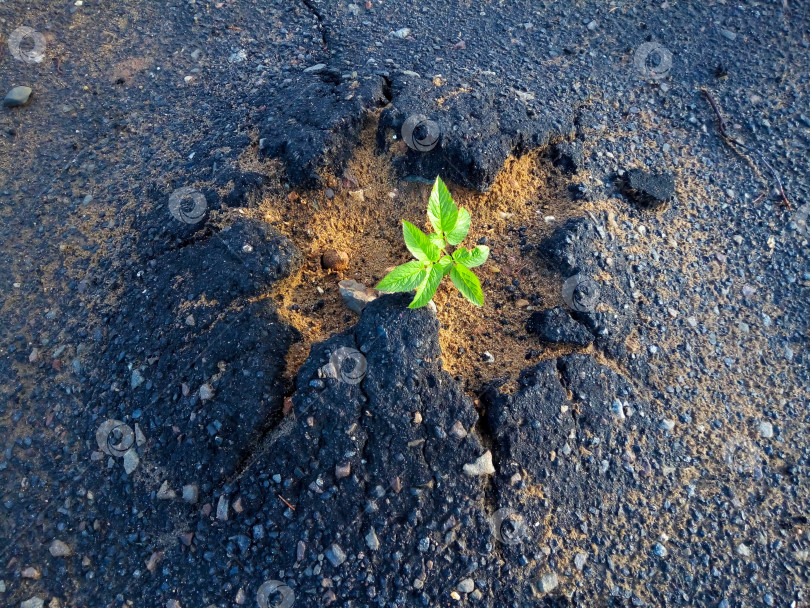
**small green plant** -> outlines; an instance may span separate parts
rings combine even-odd
[[[466,237],[470,227],[471,217],[466,209],[457,207],[448,189],[437,175],[428,203],[427,214],[435,233],[428,235],[414,225],[403,220],[403,235],[406,246],[416,259],[398,266],[383,278],[375,288],[383,291],[406,292],[416,289],[416,294],[408,308],[418,308],[427,305],[437,290],[442,278],[449,274],[454,285],[469,301],[478,306],[483,305],[483,293],[478,277],[469,269],[482,265],[488,258],[489,248],[481,244],[470,250],[458,246]]]

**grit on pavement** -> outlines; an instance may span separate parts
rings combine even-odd
[[[810,103],[810,4],[800,0],[680,1],[272,1],[61,2],[0,0],[0,357],[0,605],[17,607],[228,606],[805,606],[810,600],[810,227]],[[333,313],[274,297],[317,265],[320,291],[339,299],[336,274],[322,270],[303,243],[318,241],[284,215],[303,204],[313,213],[336,214],[365,190],[368,204],[397,213],[395,196],[372,199],[373,176],[351,174],[359,155],[370,152],[388,164],[392,196],[422,195],[437,174],[468,197],[503,191],[514,158],[534,158],[536,181],[565,185],[555,218],[544,200],[528,200],[497,218],[517,246],[490,241],[494,271],[483,289],[497,304],[481,313],[527,363],[508,377],[488,372],[492,353],[467,348],[465,364],[487,382],[447,372],[446,328],[466,304],[409,311],[406,297],[383,294],[361,312],[337,314],[341,330],[314,342],[300,362],[289,354],[309,337],[292,319]],[[523,268],[551,276],[551,292],[530,288]],[[355,251],[346,278],[361,274],[361,254]]]

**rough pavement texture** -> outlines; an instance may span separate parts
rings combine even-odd
[[[0,241],[8,263],[0,265],[0,437],[1,604],[122,605],[127,601],[170,606],[253,604],[264,580],[288,581],[299,605],[366,605],[455,604],[504,605],[798,606],[808,601],[808,433],[810,244],[794,213],[810,199],[810,186],[800,165],[810,145],[808,4],[802,2],[666,3],[542,2],[489,5],[444,2],[363,4],[198,2],[0,4],[2,92],[24,85],[34,90],[27,105],[0,111]],[[294,254],[250,224],[222,233],[262,188],[286,195],[286,183],[316,183],[319,169],[345,162],[364,115],[383,104],[377,140],[389,144],[409,115],[422,114],[441,128],[437,147],[421,153],[406,147],[397,167],[410,180],[442,175],[458,185],[487,189],[506,156],[561,138],[550,157],[575,178],[575,192],[598,202],[599,210],[562,227],[528,254],[546,262],[561,284],[578,273],[597,284],[599,297],[569,312],[596,337],[592,352],[556,357],[526,372],[514,396],[487,391],[478,424],[473,400],[442,379],[431,320],[409,330],[423,345],[409,344],[389,298],[373,303],[356,329],[314,349],[293,396],[295,416],[278,423],[285,393],[277,382],[292,331],[279,324],[271,304],[251,298],[292,268]],[[613,176],[628,168],[675,173],[676,198],[658,214],[644,213],[623,199]],[[369,350],[367,376],[358,386],[315,377],[333,344],[361,347],[376,336],[381,325],[398,353]],[[97,423],[109,414],[144,433],[134,474],[96,444]],[[48,49],[41,64],[17,60],[7,45],[13,30],[22,23],[42,32]],[[205,196],[205,215],[195,224],[175,220],[167,204],[172,192],[192,185]],[[758,153],[745,160],[724,144],[700,87],[713,90],[732,132]],[[489,449],[496,472],[491,479],[468,478],[458,468],[480,453]],[[783,207],[759,153],[779,172],[794,209]],[[468,436],[438,438],[430,426],[453,424],[460,418]],[[261,253],[261,264],[235,262],[245,238]],[[502,527],[500,541],[489,525],[501,507],[518,512]],[[280,168],[243,161],[260,150],[286,163]],[[669,52],[644,60],[645,43],[660,43]],[[521,518],[531,534],[512,543]],[[226,426],[227,434],[208,433],[214,420]],[[71,552],[48,550],[63,541]]]
[[[526,330],[530,333],[536,334],[540,339],[551,343],[568,344],[586,346],[593,342],[594,337],[587,329],[575,321],[563,307],[556,307],[549,310],[534,312],[527,322]]]

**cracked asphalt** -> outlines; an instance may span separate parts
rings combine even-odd
[[[802,606],[808,602],[810,419],[810,283],[807,161],[810,144],[810,6],[798,0],[607,2],[281,2],[0,2],[0,95],[20,85],[33,89],[23,106],[0,108],[0,441],[0,604],[11,606],[504,606]],[[442,368],[436,316],[406,310],[399,296],[380,297],[348,330],[314,346],[305,365],[290,379],[284,357],[299,337],[266,295],[303,263],[289,237],[255,216],[260,201],[323,193],[325,173],[341,175],[371,120],[380,152],[400,139],[405,120],[422,114],[440,133],[437,145],[422,153],[403,146],[393,165],[403,184],[443,175],[452,186],[487,191],[508,158],[539,149],[574,151],[562,164],[577,219],[555,226],[551,238],[528,233],[518,256],[565,279],[580,275],[600,286],[593,307],[549,311],[545,338],[581,340],[577,349],[527,366],[508,393],[499,381],[472,395]],[[627,198],[619,178],[630,168],[674,176],[675,196],[659,209],[638,208]],[[339,348],[349,348],[368,365],[360,378],[327,372]],[[199,209],[173,205],[171,195],[186,186],[202,195]],[[725,132],[703,89],[716,101]]]

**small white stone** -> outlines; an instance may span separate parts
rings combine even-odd
[[[142,385],[144,381],[142,374],[136,369],[132,371],[131,378],[131,389],[135,389]]]
[[[459,440],[467,436],[468,433],[461,422],[457,420],[452,426],[449,433]]]
[[[35,580],[39,580],[41,577],[41,572],[35,567],[30,566],[23,569],[21,573],[22,578]]]
[[[136,441],[136,445],[141,446],[146,442],[146,439],[138,423],[134,425]]]
[[[495,469],[492,462],[492,453],[488,450],[474,462],[472,463],[465,464],[463,468],[464,473],[471,476],[494,475]]]
[[[461,593],[467,594],[473,591],[475,587],[474,582],[472,578],[466,578],[459,583],[457,590]]]
[[[557,575],[554,573],[547,573],[542,576],[538,582],[538,590],[543,593],[548,593],[556,589],[559,583]]]
[[[200,399],[204,401],[212,398],[214,394],[213,389],[210,385],[206,383],[200,386],[198,394],[199,394]]]
[[[167,480],[164,480],[159,489],[157,493],[157,498],[160,500],[171,500],[176,498],[176,493],[170,488]]]
[[[229,506],[227,498],[223,495],[221,495],[218,501],[216,512],[216,518],[222,521],[226,521],[228,518],[228,510]]]
[[[662,431],[669,432],[673,431],[675,427],[676,423],[672,420],[667,419],[663,419],[660,424],[659,427]]]
[[[135,449],[131,448],[125,453],[123,457],[123,461],[124,469],[127,474],[132,474],[138,466],[140,461],[137,453]]]
[[[65,557],[71,555],[72,552],[69,546],[61,540],[56,539],[50,544],[49,551],[53,557]]]
[[[771,423],[766,421],[764,421],[759,424],[758,429],[762,438],[768,439],[772,438],[774,434],[773,427]]]
[[[370,550],[377,550],[380,545],[379,540],[373,527],[369,531],[365,537],[366,544]]]
[[[196,484],[188,484],[183,486],[182,491],[182,497],[184,501],[192,504],[197,502],[199,494],[198,487]]]

